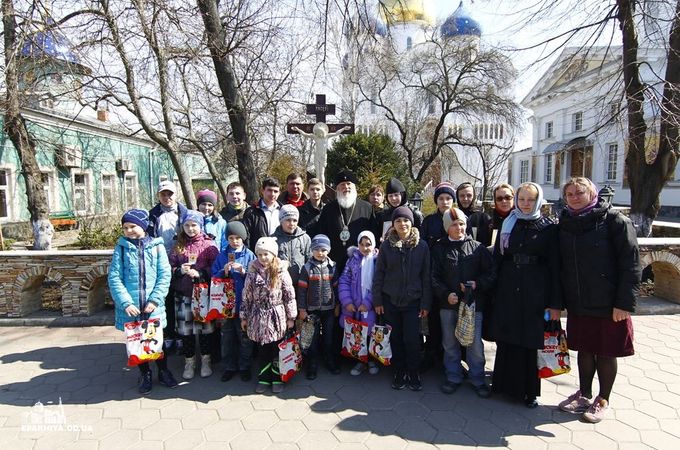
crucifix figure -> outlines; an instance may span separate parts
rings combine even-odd
[[[314,159],[316,176],[319,178],[325,189],[325,169],[327,162],[328,140],[333,137],[343,134],[352,134],[354,130],[354,124],[326,124],[326,115],[330,114],[335,115],[335,105],[326,103],[325,95],[316,94],[316,104],[306,104],[306,110],[307,114],[313,114],[318,122],[315,124],[287,124],[287,132],[290,134],[299,134],[307,138],[313,139],[315,143]]]

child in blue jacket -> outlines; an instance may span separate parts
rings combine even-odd
[[[166,326],[165,300],[171,280],[171,270],[163,243],[163,239],[149,237],[145,231],[149,225],[149,215],[147,211],[139,209],[131,209],[122,216],[123,235],[116,244],[108,274],[108,284],[115,306],[115,327],[123,332],[125,323],[137,320],[143,315],[148,315],[150,319],[159,319],[162,327]],[[138,386],[139,393],[145,395],[152,390],[152,373],[148,362],[138,365],[141,375]],[[167,366],[167,360],[163,358],[155,361],[159,371],[159,383],[171,388],[177,387],[177,383]]]
[[[234,280],[236,304],[236,317],[224,319],[221,329],[222,337],[222,357],[225,362],[225,369],[221,378],[223,382],[229,381],[238,371],[242,381],[249,381],[251,377],[251,358],[253,350],[253,343],[242,330],[238,314],[240,308],[244,283],[250,263],[256,259],[255,254],[243,244],[247,238],[247,233],[244,225],[236,220],[228,223],[226,232],[228,244],[220,253],[213,264],[211,276],[221,278],[229,277]]]

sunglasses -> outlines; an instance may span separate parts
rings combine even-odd
[[[494,199],[497,201],[508,201],[513,200],[513,196],[507,195],[509,196],[497,197]]]

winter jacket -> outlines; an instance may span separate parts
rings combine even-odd
[[[297,303],[299,309],[305,309],[310,312],[315,311],[323,311],[333,309],[336,305],[334,290],[336,286],[336,264],[328,258],[321,262],[311,257],[303,267],[300,273],[299,280],[297,286]]]
[[[400,307],[417,305],[421,309],[430,310],[432,304],[430,258],[430,253],[427,245],[419,236],[417,228],[412,228],[409,236],[404,241],[400,240],[394,228],[388,234],[388,238],[381,244],[372,287],[373,302],[374,306],[383,306],[386,296],[394,306]]]
[[[287,263],[283,260],[279,276],[279,283],[274,289],[270,289],[268,276],[265,269],[257,259],[249,267],[243,291],[243,296],[239,317],[247,322],[247,335],[253,341],[259,344],[264,344],[281,340],[284,336],[287,328],[286,321],[295,319],[297,315],[297,307],[295,297],[295,291],[286,267]]]
[[[502,216],[494,209],[491,215],[491,220],[489,232],[492,239],[491,248],[495,244],[495,240],[493,240],[494,229],[495,230],[496,236],[496,240],[500,239],[500,235],[503,223],[507,215],[504,217]]]
[[[138,318],[128,316],[124,309],[131,305],[136,305],[142,313],[147,303],[152,303],[156,305],[156,309],[150,314],[150,319],[160,319],[162,328],[166,326],[165,298],[170,287],[171,271],[162,239],[148,237],[138,240],[130,240],[122,236],[116,244],[108,273],[108,286],[115,305],[115,325],[118,330],[124,330],[124,323],[138,320]]]
[[[229,203],[220,210],[220,214],[224,219],[225,221],[229,222],[235,220],[242,220],[244,214],[247,209],[247,206],[241,209],[237,209],[230,203]]]
[[[244,225],[248,233],[248,243],[245,244],[254,252],[255,245],[260,238],[269,236],[269,230],[266,216],[264,211],[261,206],[261,200],[259,200],[246,210],[243,216],[242,222]]]
[[[149,212],[149,225],[146,231],[149,236],[154,237],[160,237],[157,227],[159,217],[164,213],[159,202]],[[187,212],[187,208],[183,205],[179,203],[177,205],[178,209],[177,211],[179,219],[177,227],[177,231],[179,231],[179,223],[182,223],[185,216]]]
[[[430,248],[440,239],[447,236],[446,230],[443,229],[443,215],[438,209],[437,211],[425,217],[419,230],[422,239],[426,241]]]
[[[344,328],[344,317],[357,318],[367,323],[370,332],[375,321],[375,313],[372,298],[371,285],[364,296],[362,292],[362,262],[364,257],[357,247],[353,246],[348,249],[348,254],[349,258],[338,283],[338,295],[341,305],[340,326]],[[364,318],[358,311],[358,308],[362,305],[366,307],[368,312]],[[357,312],[353,314],[347,311],[346,307],[351,304],[355,306]],[[375,267],[377,260],[378,250],[375,248],[373,263]]]
[[[293,234],[287,234],[280,225],[276,230],[273,236],[276,237],[278,246],[278,257],[288,262],[288,271],[294,286],[297,286],[298,277],[303,266],[311,256],[311,239],[302,227],[297,227]]]
[[[236,301],[236,312],[239,311],[242,300],[242,295],[247,271],[249,266],[256,258],[255,254],[243,245],[240,250],[234,250],[231,246],[227,245],[225,249],[221,251],[215,260],[212,267],[212,277],[225,278],[224,268],[229,261],[229,255],[234,254],[234,262],[243,265],[243,272],[232,269],[225,275],[234,280],[234,286]]]
[[[228,236],[225,236],[225,232],[227,228],[227,222],[219,215],[214,214],[204,217],[203,231],[205,233],[213,238],[215,245],[221,252],[228,244]]]
[[[580,315],[600,317],[611,317],[613,307],[634,313],[638,296],[641,274],[638,245],[634,226],[627,217],[612,209],[604,200],[600,200],[597,206],[583,216],[571,216],[565,208],[562,213],[559,225],[560,254],[562,258],[561,273],[565,307],[572,313]]]
[[[468,216],[466,233],[471,236],[477,241],[488,247],[491,245],[492,229],[492,220],[490,216],[484,212],[473,208],[464,209],[460,209]]]
[[[560,278],[560,257],[557,225],[551,219],[543,217],[534,221],[518,219],[509,237],[508,247],[501,255],[500,248],[500,237],[496,241],[494,252],[498,279],[495,297],[493,303],[492,334],[495,340],[529,349],[543,348],[544,319],[545,308],[562,309],[562,290]]]
[[[181,274],[181,266],[189,261],[189,255],[197,255],[196,262],[191,267],[198,271],[200,275],[199,281],[209,282],[213,264],[219,252],[212,239],[203,232],[189,239],[183,253],[178,253],[175,247],[169,257],[169,261],[173,272],[172,283],[171,285],[174,290],[185,296],[191,296],[193,292],[193,284],[194,280],[187,274]]]
[[[311,203],[311,200],[307,200],[300,208],[298,208],[300,215],[298,225],[304,229],[311,238],[318,234],[316,231],[316,225],[319,219],[322,210],[325,205],[322,201],[319,208],[314,207]]]
[[[486,305],[488,295],[494,286],[496,277],[495,266],[492,255],[486,247],[468,236],[462,241],[452,241],[447,237],[441,239],[431,248],[432,274],[432,288],[434,297],[441,309],[457,309],[458,305],[451,305],[448,301],[449,294],[455,293],[460,301],[465,297],[460,284],[469,281],[476,281],[476,288],[472,294],[477,310],[483,311]]]
[[[281,193],[278,198],[278,201],[281,205],[290,204],[299,208],[301,207],[304,202],[308,200],[308,195],[304,192],[301,193],[300,200],[297,202],[292,202],[289,197],[290,197],[289,192],[286,190]]]

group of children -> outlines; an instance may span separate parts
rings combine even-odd
[[[442,215],[446,236],[432,248],[432,266],[429,246],[419,236],[412,211],[406,206],[399,206],[392,212],[391,227],[378,251],[375,234],[367,230],[360,234],[355,246],[348,248],[348,259],[342,273],[338,273],[336,263],[328,257],[332,242],[322,233],[311,239],[298,224],[299,212],[295,206],[283,205],[279,212],[280,224],[272,236],[259,238],[252,252],[245,244],[249,233],[240,221],[225,222],[214,213],[215,195],[210,191],[200,191],[198,195],[199,211],[182,210],[165,205],[152,225],[147,211],[132,209],[122,216],[123,234],[116,246],[109,274],[109,283],[116,308],[116,326],[122,330],[124,322],[155,316],[165,322],[165,299],[170,290],[176,328],[181,338],[185,361],[182,379],[193,379],[196,369],[196,341],[200,355],[200,377],[209,377],[212,373],[208,336],[219,326],[221,330],[222,381],[229,381],[238,373],[243,381],[250,381],[254,348],[262,362],[257,373],[257,392],[282,392],[283,386],[278,369],[278,345],[295,326],[295,320],[313,322],[314,334],[306,356],[306,378],[316,379],[320,361],[333,374],[340,373],[337,359],[338,331],[345,326],[345,318],[358,319],[372,328],[380,314],[391,327],[392,364],[394,369],[393,388],[418,390],[422,388],[418,372],[422,325],[432,307],[432,297],[446,297],[441,315],[451,339],[443,340],[446,387],[451,392],[462,382],[461,347],[453,336],[460,301],[464,298],[466,289],[473,289],[479,302],[493,283],[491,257],[486,248],[466,235],[466,215],[453,206]],[[194,320],[192,301],[195,282],[209,283],[212,277],[234,279],[236,317],[206,322]],[[490,393],[484,382],[484,356],[480,334],[477,330],[472,347],[468,347],[470,380],[481,398]],[[163,222],[162,213],[173,212],[178,216],[179,232],[168,254],[164,251],[162,234],[154,238],[145,233]],[[164,359],[159,359],[159,383],[170,387],[178,386]],[[377,375],[380,367],[373,361],[356,363],[349,373],[356,376],[364,372]],[[139,392],[146,395],[152,388],[151,369],[142,363]],[[216,240],[212,232],[223,233]]]

